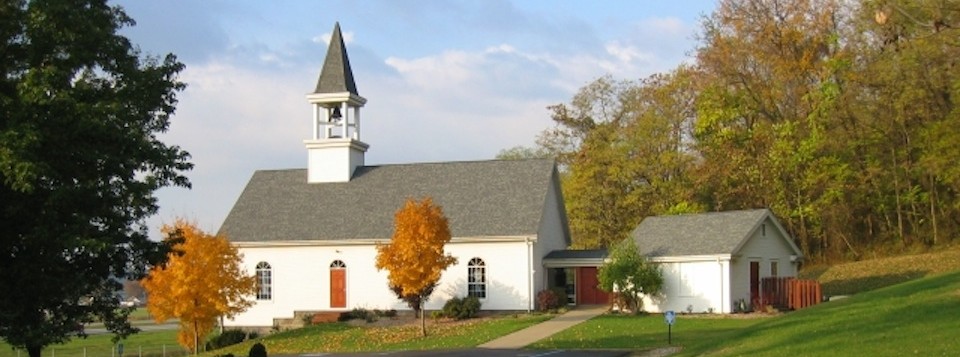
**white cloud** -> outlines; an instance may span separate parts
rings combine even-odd
[[[636,46],[622,44],[618,41],[612,41],[605,46],[606,52],[621,62],[628,64],[638,60],[643,61],[649,61],[653,56],[644,52]]]
[[[158,238],[160,224],[172,222],[178,215],[197,220],[204,230],[215,232],[240,193],[253,171],[259,169],[299,167],[305,156],[301,142],[306,137],[309,126],[309,107],[304,97],[310,86],[309,77],[295,71],[282,76],[268,75],[231,63],[219,61],[187,67],[180,78],[189,85],[180,95],[177,113],[172,119],[170,131],[164,135],[163,141],[181,147],[191,153],[195,168],[187,174],[193,185],[193,189],[166,188],[158,192],[162,209],[160,214],[150,219],[148,225],[154,238]]]

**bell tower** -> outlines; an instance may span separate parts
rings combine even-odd
[[[308,154],[308,183],[348,182],[356,168],[364,165],[364,154],[370,146],[360,140],[360,108],[367,102],[358,93],[341,33],[339,23],[336,23],[332,34],[324,63],[314,92],[306,96],[312,107],[312,138],[304,141]]]

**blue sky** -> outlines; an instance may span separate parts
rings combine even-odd
[[[675,68],[695,47],[700,18],[713,10],[716,1],[510,1],[506,0],[248,1],[115,0],[138,24],[122,31],[148,55],[176,54],[186,67],[180,78],[189,85],[179,96],[178,110],[163,141],[181,146],[193,155],[192,189],[166,188],[159,191],[160,214],[147,221],[153,237],[159,237],[159,226],[180,216],[195,221],[204,229],[215,233],[255,169],[304,168],[307,154],[302,142],[310,133],[310,106],[304,97],[315,85],[334,23],[340,21],[360,95],[369,100],[363,109],[362,139],[371,146],[366,156],[367,165],[491,159],[502,149],[520,145],[532,146],[537,134],[552,125],[546,106],[569,101],[578,88],[601,76],[610,75],[618,79],[636,79]]]

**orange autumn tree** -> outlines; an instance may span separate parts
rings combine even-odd
[[[420,314],[422,335],[426,336],[425,319],[423,309],[424,303],[432,293],[445,269],[456,262],[456,258],[444,252],[444,245],[452,239],[447,220],[441,208],[433,203],[431,198],[427,197],[420,201],[408,199],[402,208],[396,212],[394,222],[394,232],[391,243],[377,246],[376,269],[381,270],[388,269],[388,283],[390,288],[413,309]]]
[[[242,257],[225,237],[207,234],[191,223],[179,219],[172,225],[165,225],[162,229],[166,240],[180,240],[174,246],[166,265],[154,267],[141,283],[148,294],[147,308],[156,321],[160,323],[170,318],[178,318],[181,323],[177,341],[185,348],[198,352],[200,338],[207,335],[215,326],[218,317],[232,317],[248,308],[252,303],[245,297],[255,293],[255,277],[244,274],[240,265]]]

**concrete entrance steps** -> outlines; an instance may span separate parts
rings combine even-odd
[[[305,326],[304,320],[317,313],[321,313],[321,311],[294,311],[294,316],[291,318],[274,318],[273,323],[274,327],[281,331],[293,329],[301,328]]]

